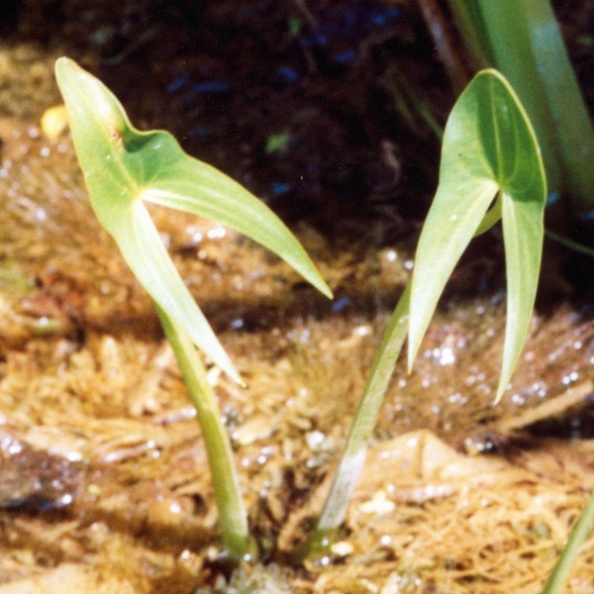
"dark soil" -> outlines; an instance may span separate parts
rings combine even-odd
[[[313,3],[264,1],[247,5],[230,1],[211,3],[179,2],[122,2],[115,11],[110,3],[65,2],[24,2],[15,30],[17,40],[33,40],[62,47],[98,75],[128,105],[133,121],[148,127],[162,127],[173,131],[191,153],[217,166],[237,178],[291,220],[305,217],[340,235],[340,221],[362,220],[387,212],[397,228],[400,217],[423,216],[435,183],[437,144],[418,117],[408,125],[398,112],[396,93],[400,84],[423,90],[423,100],[442,122],[453,99],[417,12],[405,3],[343,1]]]

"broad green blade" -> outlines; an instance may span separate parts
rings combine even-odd
[[[561,193],[564,200],[568,199],[578,215],[592,212],[594,199],[594,127],[564,43],[562,34],[550,0],[479,0],[469,3],[475,5],[474,16],[478,7],[481,16],[476,18],[485,34],[484,39],[491,57],[491,64],[506,77],[523,103],[538,137],[547,171],[549,193]]]
[[[172,135],[164,131],[140,132],[131,125],[120,102],[102,83],[67,58],[60,58],[56,65],[58,82],[65,98],[77,153],[96,209],[107,210],[112,209],[116,201],[120,203],[138,199],[144,199],[223,223],[239,231],[277,254],[297,270],[308,281],[325,295],[331,298],[331,291],[300,244],[278,217],[259,200],[239,184],[218,170],[187,155]],[[102,212],[100,218],[108,226],[111,217]]]
[[[238,380],[238,375],[215,335],[179,277],[162,245],[147,213],[140,205],[144,199],[218,221],[236,229],[263,245],[283,258],[324,294],[330,297],[331,291],[297,240],[280,220],[261,202],[237,183],[216,169],[186,155],[171,134],[162,131],[140,132],[131,125],[120,102],[101,82],[67,58],[60,58],[56,63],[56,75],[66,106],[76,153],[83,172],[93,208],[101,223],[117,242],[125,259],[148,293],[175,322],[186,330],[193,340],[219,367]]]
[[[242,233],[281,257],[315,287],[327,297],[333,297],[330,290],[301,245],[284,224],[264,203],[258,200],[240,185],[211,166],[191,159],[178,162],[168,170],[151,181],[142,194],[143,199],[159,204],[218,221]]]
[[[499,400],[508,383],[526,337],[535,299],[544,229],[543,216],[546,197],[546,184],[544,170],[536,138],[522,106],[504,77],[494,70],[485,70],[476,75],[454,106],[445,130],[438,189],[420,237],[412,280],[409,340],[409,369],[412,364],[445,285],[460,257],[481,224],[494,198],[500,194],[508,283],[508,316],[502,368],[497,394]]]

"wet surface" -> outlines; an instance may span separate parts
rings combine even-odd
[[[52,146],[31,125],[12,123],[4,141],[5,192],[12,197],[2,228],[4,261],[1,289],[4,316],[0,391],[6,431],[3,466],[8,476],[1,494],[12,541],[6,552],[12,555],[31,547],[53,565],[90,558],[95,569],[110,565],[140,592],[170,591],[171,583],[188,584],[178,591],[189,592],[216,572],[217,533],[215,512],[200,436],[172,357],[158,331],[154,314],[109,241],[95,224],[74,169],[71,145],[65,137]],[[337,295],[333,303],[320,299],[289,270],[235,234],[212,224],[160,210],[153,214],[189,286],[212,319],[249,387],[244,391],[217,374],[212,376],[233,442],[254,529],[267,556],[276,560],[276,546],[290,550],[319,511],[329,472],[337,456],[391,308],[412,267],[410,247],[379,247],[352,240],[334,244],[305,224],[296,229]],[[473,444],[473,458],[486,449],[502,456],[496,467],[523,481],[548,492],[558,488],[560,478],[529,454],[527,444],[513,444],[514,450],[484,431],[499,419],[534,406],[590,378],[594,334],[589,305],[565,301],[536,313],[524,359],[500,407],[491,407],[504,331],[502,279],[499,264],[483,259],[476,264],[471,260],[458,271],[410,378],[399,365],[377,427],[370,463],[347,525],[353,536],[316,573],[316,587],[320,593],[359,582],[371,567],[383,584],[393,578],[393,562],[408,545],[396,537],[404,513],[421,534],[430,512],[451,514],[462,477],[450,480],[445,469],[397,484],[381,461],[402,449],[391,441],[424,427],[459,451]],[[579,507],[583,498],[580,474],[568,464],[565,477],[575,487],[562,486],[567,510]],[[30,531],[47,525],[49,541],[30,541]],[[489,491],[481,481],[463,486],[477,496]],[[52,168],[42,187],[30,182],[48,168]],[[37,562],[20,563],[21,576],[37,569]],[[299,574],[281,575],[299,592]],[[401,574],[402,580],[419,580],[417,568]],[[350,559],[347,577],[332,568]],[[54,539],[58,526],[68,537],[64,546]],[[544,456],[537,434],[529,444]],[[551,448],[547,460],[560,461],[561,453]],[[136,559],[127,571],[121,566],[123,558]],[[579,455],[586,465],[591,456],[587,448]],[[578,415],[589,414],[587,396]],[[72,168],[72,178],[54,173]],[[517,482],[511,482],[508,497],[517,492]],[[477,269],[484,276],[476,289]]]
[[[1,594],[11,581],[41,574],[47,585],[57,578],[89,591],[104,579],[120,592],[239,591],[248,584],[262,592],[430,592],[450,583],[452,592],[528,592],[550,567],[590,487],[592,395],[527,430],[518,441],[498,424],[593,380],[594,334],[590,297],[567,282],[557,258],[547,271],[555,273],[534,317],[529,342],[501,405],[493,407],[504,329],[504,279],[497,233],[479,242],[456,272],[410,377],[399,363],[381,413],[365,473],[337,547],[322,565],[296,571],[283,563],[316,516],[389,314],[411,272],[414,243],[432,179],[417,180],[423,166],[408,127],[394,116],[384,59],[417,66],[416,82],[431,80],[436,66],[424,45],[418,16],[409,3],[375,3],[364,11],[361,2],[258,4],[236,10],[236,4],[150,3],[151,11],[123,1],[116,20],[110,6],[99,4],[81,14],[78,1],[59,4],[24,2],[30,16],[18,22],[18,35],[37,42],[2,47],[0,195],[4,197],[0,222],[0,459],[4,478],[0,487]],[[71,50],[104,78],[129,105],[134,122],[173,129],[191,151],[247,183],[285,215],[335,293],[334,302],[319,297],[283,264],[222,226],[160,209],[151,211],[175,262],[249,386],[244,390],[210,370],[233,445],[250,517],[266,563],[230,577],[221,569],[214,505],[200,433],[178,372],[149,302],[92,216],[68,136],[45,139],[38,124],[43,110],[59,101],[51,72],[54,58]],[[447,92],[434,99],[441,75],[427,89],[428,101],[439,109],[448,104]],[[577,589],[591,573],[587,555],[576,575]],[[199,36],[189,22],[199,16],[205,27]]]

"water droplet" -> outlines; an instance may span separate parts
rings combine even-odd
[[[221,239],[225,237],[227,232],[226,228],[222,226],[215,226],[207,231],[207,237],[210,239]]]
[[[321,445],[322,445],[326,438],[324,433],[316,430],[306,434],[306,442],[308,446],[311,450],[315,452],[320,450]]]

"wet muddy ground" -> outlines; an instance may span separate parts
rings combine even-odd
[[[521,363],[500,406],[493,405],[505,319],[504,275],[497,233],[481,241],[457,270],[410,377],[399,364],[381,414],[366,467],[337,546],[321,564],[293,567],[289,556],[317,515],[384,326],[411,271],[416,236],[431,193],[436,145],[421,121],[416,136],[393,105],[388,62],[409,66],[438,119],[452,100],[417,13],[409,4],[374,4],[374,13],[355,2],[263,4],[240,10],[233,1],[207,5],[153,3],[144,11],[125,1],[116,20],[108,3],[85,13],[76,1],[57,3],[24,1],[0,49],[0,197],[0,461],[0,594],[44,591],[166,593],[213,592],[527,592],[538,592],[592,486],[593,313],[588,289],[564,273],[568,257],[548,248],[546,278]],[[52,73],[54,59],[66,52],[94,70],[121,96],[137,124],[171,128],[192,153],[221,167],[266,199],[291,225],[335,293],[332,303],[317,295],[289,268],[236,234],[213,223],[159,209],[151,211],[177,265],[248,385],[245,390],[210,370],[233,443],[252,526],[262,551],[262,563],[228,575],[221,563],[213,499],[200,432],[175,363],[148,300],[92,215],[67,132],[55,140],[46,139],[38,123],[43,111],[60,101]],[[592,540],[587,545],[566,591],[586,593],[592,589]],[[568,25],[585,35],[587,10]],[[583,46],[577,65],[592,57]]]

